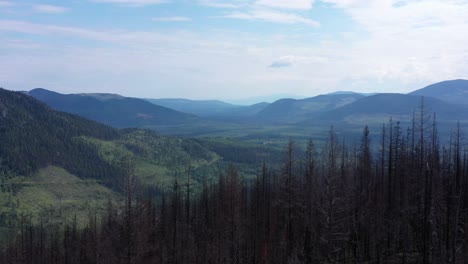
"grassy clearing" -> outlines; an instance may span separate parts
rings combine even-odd
[[[168,187],[171,186],[174,180],[174,172],[171,171],[166,167],[159,165],[150,163],[146,161],[142,160],[137,160],[136,162],[135,173],[138,178],[144,183],[150,185],[156,185],[164,187]]]
[[[13,192],[2,192],[0,195],[0,217],[2,221],[7,221],[8,216],[13,217],[22,215],[30,215],[35,222],[41,219],[57,222],[69,221],[76,216],[79,223],[85,223],[89,215],[96,213],[99,215],[104,211],[109,201],[119,201],[120,195],[93,180],[85,180],[69,173],[61,168],[50,166],[40,170],[31,177],[24,177],[18,176],[11,179],[4,184],[13,184],[18,188]]]
[[[126,148],[122,145],[114,141],[107,141],[94,138],[86,137],[81,137],[77,140],[82,140],[93,145],[97,147],[99,156],[104,160],[109,163],[113,163],[117,162],[124,157],[133,156],[133,154]]]

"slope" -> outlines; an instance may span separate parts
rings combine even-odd
[[[28,91],[29,95],[45,103],[55,109],[58,110],[75,114],[119,128],[126,127],[143,127],[159,125],[175,125],[195,122],[199,119],[192,115],[180,112],[161,106],[155,105],[142,99],[123,97],[118,95],[108,94],[62,94],[39,88]]]
[[[432,97],[451,103],[459,104],[468,105],[468,80],[459,79],[457,80],[450,80],[437,83],[430,85],[418,90],[409,93],[410,95],[414,95]]]
[[[48,166],[38,170],[30,176],[26,177],[22,176],[16,176],[6,179],[2,176],[2,182],[0,196],[0,237],[2,232],[1,227],[7,226],[7,221],[11,220],[15,221],[20,220],[21,215],[27,215],[31,217],[36,221],[42,219],[46,225],[50,223],[62,222],[66,219],[71,219],[76,218],[78,223],[84,223],[88,218],[90,212],[100,214],[104,212],[110,200],[116,203],[120,198],[120,194],[104,186],[97,181],[92,179],[84,179],[71,174],[62,168],[52,166]]]
[[[256,115],[256,119],[260,121],[273,122],[282,122],[293,123],[305,120],[317,115],[317,114],[332,110],[354,102],[359,99],[365,96],[355,93],[349,93],[347,94],[332,94],[320,95],[315,97],[303,99],[281,99],[271,104],[266,107]]]
[[[55,111],[44,104],[24,94],[0,89],[0,171],[12,171],[19,174],[28,175],[40,168],[49,165],[60,166],[81,177],[94,178],[102,178],[119,173],[116,168],[106,163],[98,157],[92,146],[76,140],[77,136],[85,136],[107,140],[111,140],[119,137],[118,131],[102,124],[69,114]]]

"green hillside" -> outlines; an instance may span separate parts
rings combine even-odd
[[[15,176],[7,178],[2,177],[0,197],[0,232],[2,227],[8,226],[9,222],[15,222],[26,216],[36,222],[42,219],[45,224],[54,223],[60,223],[75,218],[79,222],[85,222],[90,214],[101,214],[106,207],[109,201],[116,202],[120,200],[120,194],[104,186],[95,180],[89,179],[83,179],[72,174],[61,168],[53,166],[47,166],[27,177],[23,176]]]

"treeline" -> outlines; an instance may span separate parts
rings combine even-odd
[[[260,174],[252,181],[244,180],[233,165],[215,182],[205,182],[201,191],[195,194],[190,187],[190,174],[175,181],[172,192],[163,193],[159,202],[145,199],[146,195],[134,176],[130,164],[122,183],[126,199],[122,206],[109,205],[107,213],[101,216],[92,215],[86,228],[79,228],[74,220],[60,228],[52,229],[30,223],[26,217],[1,245],[0,263],[201,263],[422,263],[468,263],[468,158],[460,129],[455,129],[447,146],[440,146],[435,116],[426,112],[422,103],[409,128],[402,128],[398,122],[390,121],[382,127],[379,139],[371,141],[369,128],[364,128],[360,144],[347,147],[331,128],[326,144],[317,148],[311,140],[307,145],[305,155],[298,158],[295,144],[291,141],[288,145],[282,170],[271,172],[265,164]]]

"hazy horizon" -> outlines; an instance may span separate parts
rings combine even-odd
[[[176,100],[207,101],[221,101],[230,104],[234,105],[245,106],[252,105],[260,103],[272,103],[279,100],[284,99],[295,99],[297,100],[310,98],[321,95],[337,94],[356,93],[361,94],[367,96],[382,93],[399,93],[391,91],[373,92],[359,92],[348,90],[342,90],[330,91],[325,93],[310,95],[302,95],[282,93],[283,94],[273,94],[260,96],[244,97],[229,99],[220,97],[218,98],[209,98],[211,97],[203,98],[175,97],[148,97],[144,96],[140,97],[123,94],[116,93],[112,91],[92,92],[94,91],[86,92],[76,91],[67,92],[63,92],[59,90],[50,89],[45,87],[36,87],[31,89],[25,90],[11,89],[7,87],[0,87],[1,88],[13,91],[29,92],[35,89],[42,89],[63,94],[113,94],[126,97],[144,99],[161,99]],[[416,90],[420,89],[425,87],[417,87],[419,88],[412,89],[407,92],[400,92],[403,94],[410,93]],[[439,82],[451,81],[455,81],[453,80],[443,80]],[[428,85],[436,84],[437,83],[432,83]],[[455,79],[458,80],[465,80],[463,79]]]

